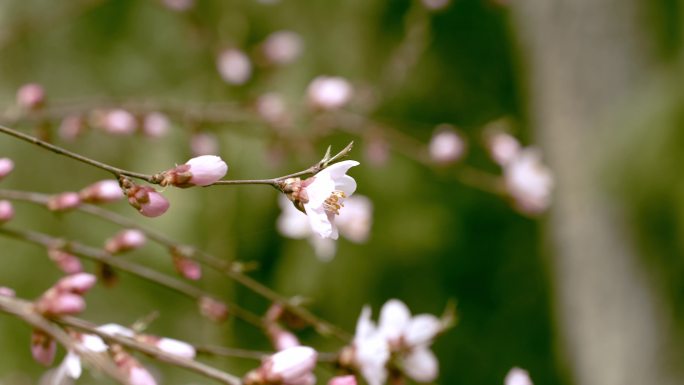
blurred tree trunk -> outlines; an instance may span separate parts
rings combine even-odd
[[[556,174],[557,190],[549,224],[549,242],[551,246],[551,271],[560,350],[566,359],[575,383],[580,385],[681,384],[684,380],[675,373],[674,356],[668,345],[671,329],[668,306],[658,293],[631,240],[623,218],[624,211],[616,197],[611,197],[600,177],[606,175],[606,147],[611,143],[600,140],[620,131],[610,125],[611,115],[619,112],[619,102],[642,86],[649,79],[656,60],[645,25],[645,12],[640,7],[646,3],[635,0],[520,0],[511,2],[513,18],[522,48],[522,62],[525,67],[531,121],[549,164]]]

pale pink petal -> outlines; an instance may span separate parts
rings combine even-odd
[[[398,342],[411,320],[411,315],[409,309],[402,301],[395,299],[391,299],[384,304],[381,310],[379,321],[379,327],[381,332],[387,339],[393,343]]]
[[[410,377],[418,382],[433,382],[437,377],[439,369],[438,361],[432,352],[426,347],[419,347],[412,350],[405,358],[403,363],[404,365],[404,372]]]
[[[404,333],[404,342],[409,346],[414,346],[423,345],[429,343],[442,329],[441,321],[435,316],[427,314],[422,314],[414,317],[410,322]]]

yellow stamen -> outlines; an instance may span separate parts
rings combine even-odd
[[[341,200],[347,197],[345,193],[339,190],[336,190],[324,201],[323,206],[326,212],[333,213],[336,215],[339,215],[339,210],[344,206]]]

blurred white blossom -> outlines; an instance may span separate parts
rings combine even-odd
[[[285,196],[280,196],[279,201],[282,211],[277,220],[277,228],[282,235],[294,239],[307,239],[314,249],[317,256],[324,261],[332,260],[336,252],[336,242],[332,239],[319,237],[313,230],[307,215],[298,210]],[[368,238],[371,230],[373,205],[369,198],[361,195],[354,195],[344,200],[344,205],[335,221],[339,233],[345,238],[355,243],[364,243]]]
[[[543,164],[540,151],[534,147],[529,147],[522,150],[509,162],[504,165],[504,177],[507,189],[509,193],[514,200],[517,208],[525,213],[534,214],[545,211],[549,206],[551,202],[551,196],[554,185],[554,180],[552,172],[547,166]]]
[[[464,139],[451,125],[445,124],[440,124],[435,130],[429,144],[429,151],[430,157],[434,162],[442,164],[447,164],[455,162],[461,159],[465,153],[466,149],[466,143]]]
[[[325,109],[334,109],[341,108],[349,102],[353,93],[353,87],[345,78],[339,77],[319,76],[310,83],[307,90],[308,99],[311,105],[316,108]]]
[[[507,374],[504,381],[504,385],[533,385],[533,382],[531,380],[527,371],[517,367],[513,367]]]

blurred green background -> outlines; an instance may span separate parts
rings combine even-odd
[[[158,172],[190,158],[190,134],[198,129],[216,134],[231,179],[270,178],[303,169],[316,162],[329,144],[340,149],[352,139],[357,143],[351,157],[363,163],[349,172],[358,180],[358,191],[375,202],[370,241],[362,245],[339,240],[337,257],[329,263],[319,261],[307,241],[282,238],[275,225],[279,210],[276,191],[264,186],[220,186],[203,189],[165,189],[172,208],[156,220],[140,216],[123,201],[110,208],[184,243],[193,244],[221,258],[258,262],[260,268],[250,275],[283,294],[307,297],[313,312],[351,332],[364,303],[372,305],[375,315],[387,299],[400,298],[416,313],[440,314],[449,300],[456,300],[459,323],[433,344],[441,366],[439,384],[499,384],[513,365],[527,369],[536,384],[601,384],[584,375],[565,328],[573,321],[563,309],[564,287],[554,280],[565,275],[555,257],[565,246],[553,220],[528,218],[515,211],[504,197],[471,187],[460,178],[459,167],[430,167],[411,154],[422,154],[436,124],[451,123],[470,140],[465,164],[493,174],[500,172],[481,145],[483,126],[497,118],[512,118],[514,134],[525,144],[540,142],[555,167],[552,140],[537,115],[538,76],[546,51],[526,42],[544,39],[542,17],[529,17],[527,11],[547,12],[562,20],[566,12],[592,26],[604,19],[575,13],[572,1],[524,2],[519,11],[501,1],[455,0],[442,10],[430,12],[420,2],[368,0],[281,1],[271,4],[249,1],[198,0],[189,11],[175,12],[156,0],[63,1],[11,0],[0,3],[0,104],[6,111],[0,122],[37,134],[33,120],[11,118],[17,88],[32,81],[44,85],[49,105],[101,105],[154,102],[201,108],[210,102],[225,105],[225,119],[216,123],[171,113],[172,129],[165,138],[113,137],[95,130],[70,143],[55,136],[58,120],[39,134],[51,133],[55,143],[115,166],[146,173]],[[610,113],[602,114],[601,126],[618,127],[586,135],[603,149],[599,167],[559,167],[557,196],[580,194],[565,176],[588,168],[603,176],[598,188],[622,208],[621,233],[640,257],[638,265],[654,288],[655,302],[667,304],[661,319],[667,324],[664,360],[669,368],[680,368],[683,282],[681,140],[680,2],[671,0],[636,2],[641,22],[631,36],[616,34],[610,38],[646,40],[649,71]],[[160,312],[148,331],[183,340],[268,351],[269,341],[253,327],[236,319],[217,326],[201,317],[192,301],[126,274],[115,288],[96,287],[89,295],[84,319],[129,324],[155,310]],[[110,175],[6,136],[0,140],[0,155],[15,159],[16,169],[1,187],[49,193],[76,190]],[[301,34],[304,50],[295,62],[279,68],[255,67],[252,78],[242,87],[224,83],[216,70],[216,56],[225,47],[238,47],[251,55],[267,35],[283,28]],[[333,123],[328,129],[317,129],[318,120],[306,107],[305,95],[308,82],[322,74],[344,76],[376,105],[357,98],[349,110],[371,119],[351,131]],[[36,298],[61,276],[40,248],[0,237],[3,260],[0,285],[14,288],[20,298]],[[118,227],[79,213],[56,215],[33,205],[17,203],[13,228],[32,229],[100,246]],[[0,384],[34,384],[45,370],[29,357],[29,328],[10,316],[0,316]],[[292,131],[280,133],[254,117],[252,104],[260,94],[272,91],[282,93],[295,120]],[[208,271],[199,285],[260,314],[270,305],[264,299]],[[405,76],[387,79],[392,58],[410,27],[423,25],[414,44],[418,48]],[[163,248],[152,244],[125,256],[173,274],[169,256]],[[210,383],[194,374],[142,359],[167,384]],[[373,163],[366,151],[378,134],[389,142],[390,158],[382,164]],[[249,360],[208,358],[216,366],[239,375],[257,365]],[[338,341],[321,338],[308,329],[298,333],[303,342],[329,352],[340,348]],[[577,52],[563,49],[564,40],[549,34],[547,43],[558,49],[547,54],[570,67]],[[613,56],[593,62],[600,67],[631,58],[616,47]],[[401,147],[383,133],[384,128],[416,139]],[[622,16],[610,14],[616,1],[600,1],[606,20]],[[571,76],[596,71],[590,61]],[[553,215],[564,218],[577,212],[564,207]],[[88,375],[78,383],[105,383]],[[321,368],[319,384],[332,373]],[[626,338],[623,349],[639,349]],[[569,94],[582,101],[582,89]],[[602,278],[612,280],[610,267]],[[564,30],[571,40],[575,29]],[[580,163],[585,153],[574,153]]]

